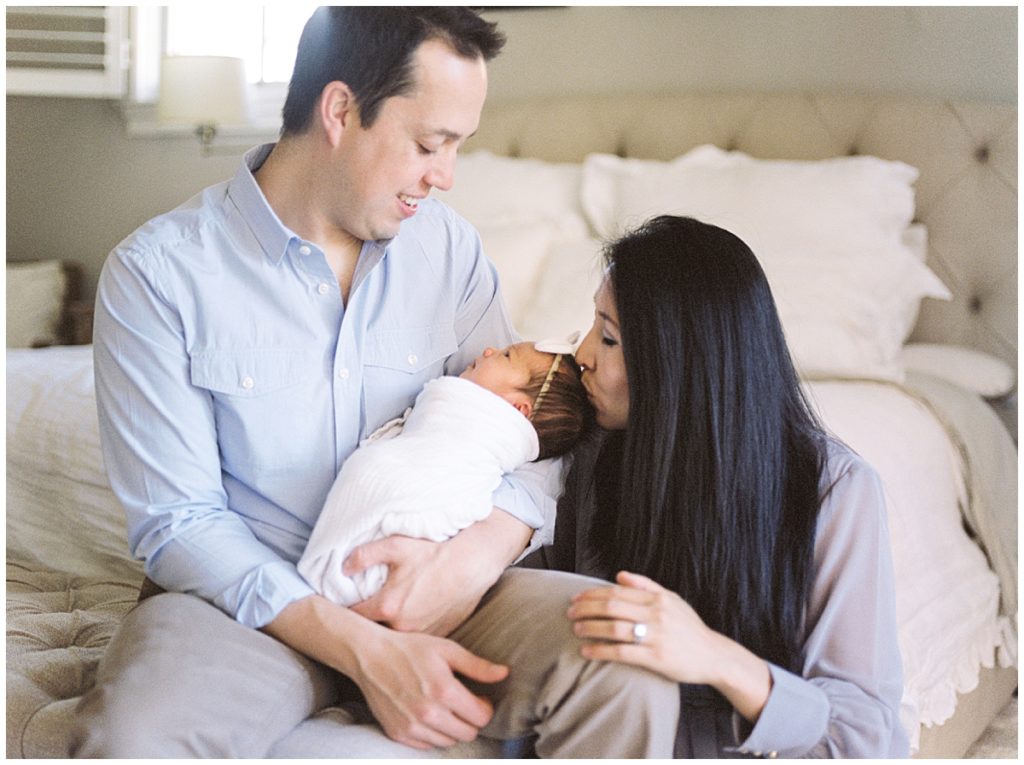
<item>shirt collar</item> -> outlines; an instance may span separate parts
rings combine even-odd
[[[243,161],[229,185],[228,194],[242,218],[261,246],[266,256],[275,263],[279,262],[284,256],[291,241],[300,239],[295,233],[282,223],[266,199],[253,174],[260,168],[277,144],[267,143],[252,148],[243,156]],[[364,248],[364,253],[369,255],[363,269],[368,270],[385,255],[394,238],[372,240]]]
[[[290,241],[297,236],[282,223],[266,199],[255,178],[253,173],[260,168],[275,146],[273,142],[251,148],[245,155],[241,164],[229,184],[228,194],[243,220],[259,243],[266,256],[275,263],[279,262],[286,252]]]

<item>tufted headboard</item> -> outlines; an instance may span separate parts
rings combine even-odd
[[[670,160],[699,145],[709,143],[764,159],[816,159],[862,153],[902,161],[919,168],[916,220],[927,225],[929,240],[928,263],[954,293],[953,301],[925,300],[912,340],[951,343],[986,351],[1017,367],[1017,118],[1016,105],[843,94],[735,94],[724,93],[598,96],[496,103],[486,106],[478,133],[467,143],[466,150],[486,149],[498,154],[574,163],[593,151],[642,158]]]

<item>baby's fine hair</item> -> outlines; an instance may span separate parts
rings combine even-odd
[[[561,354],[559,364],[551,377],[550,384],[539,405],[534,405],[531,421],[538,435],[539,445],[538,460],[558,456],[571,450],[590,426],[592,419],[592,411],[582,384],[580,368],[572,354]],[[548,375],[551,366],[546,364],[543,369],[534,373],[529,382],[523,389],[535,401]]]

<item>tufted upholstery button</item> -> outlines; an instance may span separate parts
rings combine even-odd
[[[969,311],[973,314],[978,314],[981,312],[982,304],[980,297],[976,296],[972,296],[968,302],[968,307]]]
[[[57,572],[33,570],[27,566],[7,561],[7,628],[6,632],[8,757],[67,757],[70,731],[68,724],[80,696],[93,686],[98,663],[120,620],[135,604],[138,593],[138,580],[125,581],[117,577],[101,578],[74,577]]]
[[[990,149],[986,144],[976,149],[974,157],[980,163],[984,163],[988,162],[990,155]]]
[[[858,156],[860,152],[858,147],[854,145],[850,147],[847,151],[847,156],[853,157]]]

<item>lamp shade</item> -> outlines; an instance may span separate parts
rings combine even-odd
[[[248,115],[244,61],[240,58],[216,56],[165,56],[161,63],[160,92],[157,111],[158,120],[163,123],[184,124],[231,124],[246,123]]]

